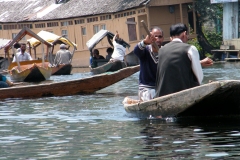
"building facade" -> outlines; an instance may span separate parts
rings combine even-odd
[[[158,26],[163,29],[165,41],[170,41],[169,29],[172,24],[179,23],[183,23],[188,24],[188,5],[193,3],[193,0],[80,0],[40,0],[23,0],[21,1],[4,1],[0,3],[0,7],[3,8],[0,12],[0,38],[10,39],[14,38],[24,25],[26,26],[36,33],[42,30],[48,31],[58,35],[65,35],[72,41],[77,44],[77,49],[75,52],[72,63],[76,67],[84,67],[89,66],[89,59],[90,53],[85,43],[97,32],[102,29],[108,30],[114,33],[117,31],[123,39],[131,45],[130,52],[138,42],[146,36],[146,32],[140,21],[144,20],[149,29],[155,26]],[[106,56],[106,48],[111,47],[106,38],[95,47],[99,49],[101,55]],[[196,25],[194,25],[192,37],[196,37]],[[37,50],[37,58],[41,56],[41,46]],[[0,56],[4,57],[5,55],[3,50],[0,50]],[[23,42],[32,37],[27,36],[22,39]],[[54,52],[56,53],[57,49],[55,48]],[[195,14],[193,16],[195,20]]]

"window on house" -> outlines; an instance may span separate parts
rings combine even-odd
[[[17,35],[17,33],[12,33],[12,39],[14,39]]]
[[[135,18],[128,18],[126,24],[127,22],[128,29],[129,41],[132,41],[137,40],[136,27],[136,25]]]
[[[83,19],[78,19],[80,20],[75,20],[75,24],[81,24],[85,23],[85,20]]]
[[[45,23],[38,23],[40,24],[35,24],[35,28],[45,28]]]
[[[96,34],[99,30],[99,25],[94,25],[93,28],[94,34]]]
[[[62,30],[62,36],[66,36],[64,37],[68,38],[68,31],[66,30]]]
[[[0,30],[2,30],[2,25],[0,25]]]
[[[102,29],[106,30],[106,26],[107,25],[103,24],[99,27]]]
[[[54,27],[59,26],[58,23],[59,22],[49,22],[48,24],[47,22],[47,27]]]
[[[71,21],[63,21],[65,22],[61,22],[61,26],[64,26],[73,25],[73,22]]]
[[[31,29],[33,28],[32,25],[33,24],[19,24],[18,27],[20,29],[24,28],[25,26]]]
[[[82,27],[81,29],[82,33],[82,35],[86,35],[86,27]]]

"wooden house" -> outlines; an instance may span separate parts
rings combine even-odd
[[[146,33],[141,23],[141,19],[145,21],[149,28],[154,26],[158,26],[163,29],[165,38],[164,41],[169,41],[169,29],[171,25],[180,22],[188,24],[188,5],[193,3],[193,0],[79,0],[32,0],[10,1],[2,0],[0,4],[0,38],[12,39],[25,26],[29,27],[33,32],[37,33],[42,30],[52,32],[58,35],[66,35],[69,39],[77,44],[77,48],[72,63],[76,67],[84,67],[89,66],[89,51],[85,43],[97,32],[102,29],[106,29],[112,32],[118,31],[121,37],[131,45],[130,52],[138,42],[146,36]],[[107,40],[104,40],[96,46],[99,50],[101,55],[106,56],[106,48],[110,46]],[[0,56],[4,57],[4,51],[0,49]],[[31,37],[25,36],[22,41],[25,41]],[[193,31],[196,31],[196,25],[193,26]],[[37,51],[40,57],[41,50]],[[196,37],[195,32],[191,36]],[[195,19],[195,14],[193,16]]]

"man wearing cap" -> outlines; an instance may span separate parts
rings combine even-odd
[[[65,44],[61,44],[60,47],[60,49],[56,54],[54,61],[54,65],[56,65],[56,66],[60,64],[69,64],[72,57],[72,55],[70,51],[68,49],[67,51],[67,46]]]
[[[180,23],[170,26],[170,34],[172,41],[164,46],[159,50],[158,59],[158,63],[156,79],[156,97],[158,97],[173,93],[200,85],[203,79],[203,73],[200,61],[199,60],[199,55],[198,51],[195,46],[190,45],[185,43],[188,41],[188,29],[185,24]]]

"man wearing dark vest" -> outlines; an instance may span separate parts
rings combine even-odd
[[[200,63],[198,51],[195,46],[190,45],[185,43],[188,41],[188,28],[183,24],[179,23],[171,26],[170,29],[170,34],[172,41],[164,46],[159,50],[158,59],[158,63],[156,79],[156,97],[158,97],[173,93],[200,85],[202,81],[203,77],[202,67]]]

